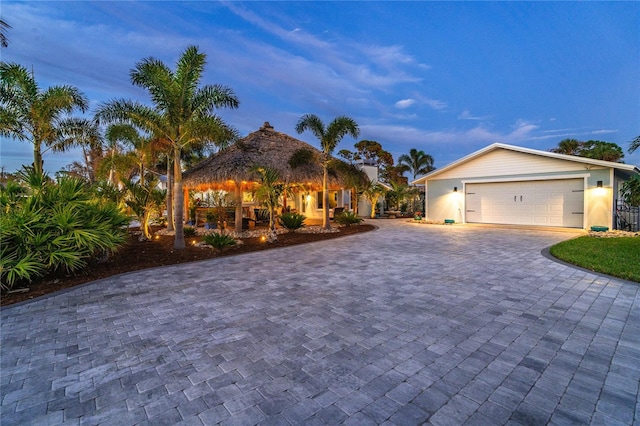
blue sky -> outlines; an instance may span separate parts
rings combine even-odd
[[[311,133],[296,135],[294,125],[304,113],[315,113],[327,122],[339,115],[348,115],[360,123],[361,139],[377,140],[396,158],[415,147],[432,155],[438,168],[496,141],[546,151],[565,138],[594,139],[617,143],[626,151],[625,163],[640,164],[640,149],[630,156],[627,151],[630,141],[640,134],[640,2],[185,2],[163,1],[21,2],[2,0],[0,14],[13,28],[8,31],[10,47],[1,50],[2,60],[32,67],[40,87],[62,84],[76,85],[90,98],[92,108],[112,97],[149,101],[146,93],[130,84],[129,71],[141,59],[152,55],[172,67],[187,45],[196,44],[208,57],[203,83],[225,84],[235,91],[241,102],[238,110],[220,110],[220,115],[244,136],[269,121],[276,129],[318,146]],[[33,161],[30,143],[1,139],[0,163],[8,172]],[[45,154],[45,168],[51,173],[80,158],[78,151]],[[352,149],[356,141],[346,137],[337,149]]]

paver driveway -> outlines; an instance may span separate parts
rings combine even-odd
[[[640,297],[637,285],[602,277],[550,261],[539,254],[541,249],[575,234],[557,232],[452,226],[424,226],[398,221],[379,221],[379,231],[327,242],[134,273],[94,283],[53,297],[1,309],[2,348],[1,356],[2,424],[229,424],[462,424],[628,424],[640,422],[638,400],[640,373]]]

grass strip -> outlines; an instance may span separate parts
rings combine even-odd
[[[640,282],[640,237],[632,237],[601,238],[589,236],[584,236],[574,239],[565,241],[551,247],[550,253],[555,257],[569,263],[594,271],[636,282]]]

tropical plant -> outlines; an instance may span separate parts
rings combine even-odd
[[[304,222],[307,218],[303,215],[298,213],[291,212],[281,214],[278,218],[278,221],[280,225],[290,231],[298,229],[305,226]]]
[[[558,143],[558,146],[549,150],[552,152],[567,155],[571,155],[578,156],[580,152],[582,144],[583,143],[576,139],[564,139]]]
[[[20,190],[14,184],[0,189],[2,208],[0,214],[0,287],[7,291],[17,284],[30,284],[39,276],[50,274],[60,271],[71,273],[83,270],[92,260],[96,260],[117,249],[125,240],[128,219],[113,202],[96,197],[92,189],[82,179],[61,176],[57,183],[30,167],[18,172]]]
[[[234,246],[237,244],[237,241],[231,236],[222,232],[213,232],[203,237],[203,241],[208,245],[216,249],[221,250],[227,247]]]
[[[387,199],[390,206],[394,206],[397,211],[402,211],[401,205],[411,194],[411,190],[409,186],[404,184],[392,181],[390,184],[392,189],[386,193]]]
[[[380,198],[384,196],[386,189],[379,183],[370,181],[368,185],[363,189],[362,195],[371,205],[371,218],[375,218],[375,213],[376,207]]]
[[[347,135],[357,138],[359,135],[359,128],[356,122],[351,118],[344,116],[340,116],[336,118],[326,127],[320,118],[313,114],[307,114],[302,116],[296,125],[296,130],[299,134],[309,130],[319,139],[323,154],[322,164],[323,168],[323,229],[330,229],[329,210],[328,167],[332,153],[341,140]]]
[[[607,161],[614,162],[621,162],[624,157],[624,153],[621,147],[614,143],[590,140],[584,143],[579,155],[583,157]]]
[[[35,173],[43,174],[43,145],[58,151],[64,150],[68,145],[73,133],[77,131],[78,121],[65,119],[77,108],[83,112],[88,108],[88,100],[77,88],[70,86],[53,86],[43,91],[38,86],[34,78],[25,67],[14,63],[0,62],[0,135],[22,141],[29,141],[33,146],[34,161],[33,165]]]
[[[622,183],[621,188],[621,193],[623,198],[626,203],[632,206],[640,206],[640,175],[636,174],[626,181]]]
[[[329,164],[329,168],[338,174],[346,187],[350,189],[351,194],[351,204],[356,214],[358,209],[358,198],[362,191],[366,186],[369,180],[366,174],[359,166],[341,161],[336,160]]]
[[[362,223],[363,219],[357,216],[354,212],[349,211],[345,211],[335,216],[334,220],[337,223],[349,227],[353,224],[357,224]]]
[[[414,181],[418,176],[426,174],[434,170],[434,160],[432,156],[421,150],[419,151],[414,148],[412,148],[408,154],[401,155],[398,159],[398,163],[401,164],[406,165],[408,169],[412,174]]]
[[[197,231],[195,227],[191,226],[184,226],[183,229],[183,236],[186,237],[194,237],[197,235]]]
[[[224,107],[237,108],[239,104],[237,97],[230,88],[220,85],[206,85],[199,87],[206,62],[206,55],[198,51],[197,47],[189,45],[177,62],[175,72],[170,70],[164,63],[152,57],[146,58],[139,62],[130,73],[132,83],[147,90],[150,94],[154,107],[149,107],[140,103],[127,100],[113,100],[99,106],[96,116],[99,120],[109,122],[125,122],[136,126],[157,138],[163,139],[171,146],[174,184],[172,193],[175,224],[174,249],[185,249],[185,243],[183,235],[184,201],[181,160],[183,151],[196,144],[207,142],[224,145],[237,136],[237,132],[228,126],[221,118],[214,114],[214,109]]]
[[[621,162],[624,157],[624,153],[621,147],[614,143],[594,140],[591,140],[584,142],[574,139],[566,139],[559,142],[558,147],[549,150],[552,152],[568,155],[572,155],[599,160],[615,162]]]
[[[158,180],[156,176],[149,174],[146,180],[134,181],[127,179],[123,179],[123,184],[127,191],[126,203],[139,221],[142,232],[140,239],[142,241],[151,239],[152,235],[150,225],[150,219],[153,214],[159,214],[164,203],[166,192],[157,188]]]
[[[215,226],[218,219],[218,213],[212,210],[207,210],[206,215],[205,213],[206,223],[210,226]]]
[[[258,176],[260,181],[260,185],[255,192],[255,196],[256,200],[265,206],[269,212],[269,234],[267,238],[267,242],[273,242],[277,240],[277,235],[275,229],[275,210],[280,204],[280,197],[285,194],[285,185],[281,182],[279,174],[276,168],[257,166],[252,169]]]
[[[8,38],[6,34],[6,30],[12,28],[7,22],[2,19],[0,19],[0,46],[5,48],[8,47]]]

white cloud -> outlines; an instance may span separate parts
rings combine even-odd
[[[491,118],[490,116],[476,116],[472,114],[469,110],[465,110],[460,114],[456,117],[460,120],[470,120],[481,121],[485,121]]]
[[[600,130],[595,130],[590,133],[594,135],[607,134],[615,133],[619,132],[617,130],[603,129],[598,129]]]
[[[404,99],[399,101],[398,100],[395,104],[395,107],[401,109],[405,109],[415,104],[417,100],[413,99]]]

